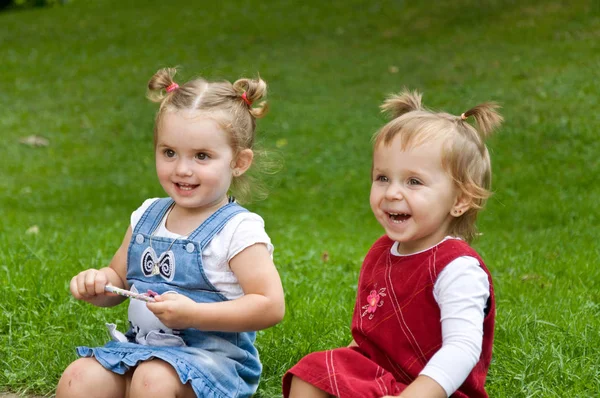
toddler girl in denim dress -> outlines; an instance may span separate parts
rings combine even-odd
[[[146,300],[130,299],[128,312],[129,330],[120,332],[114,324],[107,324],[112,340],[102,347],[77,347],[79,358],[65,370],[57,386],[56,397],[248,397],[256,392],[262,368],[254,343],[256,331],[273,326],[283,319],[285,306],[282,285],[272,258],[273,247],[265,231],[263,219],[239,205],[228,193],[234,193],[241,198],[247,197],[253,187],[246,173],[255,160],[254,144],[255,120],[267,112],[266,102],[252,106],[266,94],[266,83],[261,79],[240,79],[235,82],[211,82],[198,78],[181,85],[174,82],[175,68],[160,69],[148,83],[150,100],[161,103],[155,120],[154,139],[157,176],[168,197],[147,199],[131,216],[131,224],[120,247],[107,268],[85,270],[71,279],[70,290],[75,298],[103,307],[115,306],[126,298],[109,291],[111,287],[128,290]]]

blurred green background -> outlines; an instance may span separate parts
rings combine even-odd
[[[284,162],[280,173],[264,178],[271,191],[268,199],[247,206],[262,215],[276,248],[275,257],[286,291],[287,313],[283,323],[259,333],[257,342],[265,368],[257,397],[279,397],[281,375],[307,352],[348,344],[358,270],[371,243],[383,233],[369,210],[370,135],[386,121],[377,108],[386,95],[406,87],[423,91],[425,106],[458,114],[481,102],[493,100],[502,104],[505,125],[489,142],[494,171],[494,194],[478,221],[482,235],[475,245],[494,275],[498,307],[494,357],[487,384],[491,397],[593,397],[600,391],[600,342],[599,200],[599,143],[600,7],[598,1],[466,0],[432,2],[382,1],[332,1],[224,2],[95,0],[66,2],[63,6],[40,8],[23,7],[0,11],[0,211],[0,391],[51,395],[62,371],[75,357],[75,345],[103,344],[107,339],[103,323],[116,321],[125,329],[126,306],[102,310],[70,298],[68,280],[81,269],[105,266],[122,240],[132,212],[148,197],[164,195],[155,177],[152,143],[153,118],[156,107],[144,98],[147,81],[160,67],[181,65],[176,81],[200,76],[218,80],[261,75],[269,84],[270,115],[258,122],[259,145]]]

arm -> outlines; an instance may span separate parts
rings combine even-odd
[[[265,244],[258,243],[244,249],[230,260],[230,266],[237,278],[245,294],[238,299],[216,303],[197,303],[182,295],[168,294],[155,297],[157,302],[147,304],[148,308],[168,327],[177,329],[189,327],[210,331],[238,332],[260,330],[273,326],[283,319],[285,308],[283,289],[279,275]]]
[[[442,346],[429,361],[416,379],[399,395],[406,398],[421,397],[444,398],[454,393],[466,379],[479,359],[482,349],[484,310],[489,294],[489,282],[486,274],[481,268],[477,260],[472,257],[461,257],[448,264],[440,274],[434,286],[434,297],[440,308],[442,333]]]
[[[97,306],[104,307],[114,306],[122,302],[125,298],[114,294],[105,292],[104,288],[108,283],[120,288],[128,289],[126,278],[127,253],[132,233],[131,227],[129,227],[119,248],[113,257],[108,267],[97,269],[89,269],[81,272],[73,278],[70,283],[70,290],[72,294],[76,299],[85,301]]]

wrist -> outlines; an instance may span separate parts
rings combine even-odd
[[[192,301],[187,307],[184,311],[185,316],[190,320],[190,327],[201,330],[210,330],[209,326],[211,322],[209,317],[210,311],[210,303],[200,303]]]
[[[116,287],[123,288],[128,288],[126,281],[127,280],[123,280],[115,270],[109,267],[103,267],[105,268],[100,268],[98,271],[103,273],[106,277],[108,284],[110,284]]]

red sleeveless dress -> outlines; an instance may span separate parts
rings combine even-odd
[[[495,313],[495,303],[491,275],[477,253],[464,241],[457,239],[449,239],[428,250],[409,256],[395,256],[391,254],[392,240],[383,235],[372,247],[366,257],[360,274],[357,296],[352,322],[352,335],[358,347],[336,349],[312,353],[302,359],[283,376],[283,395],[288,398],[292,374],[337,397],[367,398],[388,395],[399,395],[417,376],[434,354],[441,348],[442,340],[439,306],[434,298],[433,290],[437,277],[447,264],[460,256],[470,256],[476,258],[488,276],[490,292],[484,320],[482,352],[479,360],[465,381],[452,396],[459,398],[477,398],[488,397],[484,386],[492,355]]]

